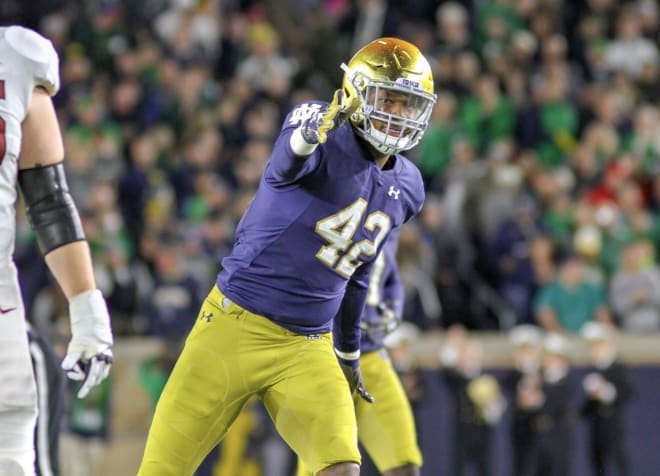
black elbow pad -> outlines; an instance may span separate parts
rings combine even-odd
[[[85,236],[78,211],[69,191],[62,162],[48,166],[19,170],[18,175],[18,183],[26,206],[28,218],[35,231],[39,248],[44,255],[59,247],[72,242],[84,240]]]

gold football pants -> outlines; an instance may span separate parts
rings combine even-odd
[[[334,354],[331,334],[308,336],[295,334],[264,317],[250,312],[230,301],[215,286],[203,304],[195,324],[158,402],[148,437],[139,476],[191,476],[205,456],[223,437],[249,398],[255,394],[262,399],[279,433],[311,470],[317,472],[326,467],[341,462],[360,462],[354,406],[347,383]]]

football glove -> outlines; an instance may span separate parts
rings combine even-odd
[[[77,394],[78,398],[84,398],[92,388],[99,384],[108,376],[113,358],[112,350],[113,338],[110,323],[110,318],[104,298],[99,290],[93,290],[80,293],[69,300],[69,307],[72,337],[67,349],[66,355],[62,363],[62,367],[69,379],[83,382]]]
[[[359,105],[359,101],[355,100],[351,103],[345,102],[345,96],[342,90],[339,89],[334,92],[333,98],[324,110],[307,118],[301,125],[301,131],[303,139],[309,144],[322,144],[326,142],[328,133],[336,129],[356,110]]]
[[[374,403],[375,399],[367,391],[361,373],[359,361],[359,357],[354,359],[349,359],[345,358],[346,354],[335,349],[340,366],[349,384],[351,393],[357,391],[360,397],[370,403]]]
[[[361,329],[369,335],[369,337],[375,340],[383,338],[398,328],[402,321],[402,318],[390,307],[384,303],[380,303],[376,308],[380,318],[379,320],[368,321],[363,319],[360,325]]]

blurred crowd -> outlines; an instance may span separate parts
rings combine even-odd
[[[155,335],[175,340],[185,335],[232,242],[233,231],[254,192],[284,115],[296,103],[309,98],[329,98],[342,79],[339,64],[375,36],[398,36],[417,44],[433,65],[438,100],[430,127],[420,146],[410,153],[423,172],[429,194],[422,215],[402,232],[399,258],[408,296],[405,317],[424,329],[461,324],[469,329],[495,329],[535,322],[550,330],[577,331],[587,320],[614,322],[632,332],[660,330],[660,271],[655,260],[660,244],[660,76],[658,50],[659,14],[656,2],[648,0],[498,0],[486,1],[284,0],[262,1],[178,0],[122,1],[6,0],[0,9],[1,22],[31,25],[52,40],[61,58],[62,89],[55,99],[64,134],[70,185],[81,209],[95,259],[98,282],[110,301],[116,333]],[[40,263],[28,226],[22,221],[16,254],[33,323],[45,335],[57,338],[63,301]]]
[[[408,154],[420,167],[428,190],[422,215],[402,230],[398,258],[407,296],[404,319],[425,330],[458,326],[471,330],[507,329],[520,324],[537,324],[549,331],[579,332],[590,320],[611,323],[630,333],[660,331],[660,269],[655,258],[660,250],[660,11],[654,0],[405,0],[142,0],[1,0],[0,23],[29,25],[51,39],[60,56],[62,87],[55,100],[65,140],[67,173],[93,252],[97,282],[109,300],[116,334],[159,336],[165,343],[161,355],[143,364],[141,379],[155,402],[180,345],[233,242],[233,232],[255,190],[284,116],[294,104],[311,98],[328,100],[341,81],[340,63],[376,36],[398,36],[418,45],[433,66],[438,99],[428,131],[419,146]],[[49,277],[24,216],[20,212],[16,256],[30,318],[36,330],[54,342],[65,342],[67,304]],[[92,435],[106,435],[109,387],[105,387],[89,409],[78,401],[79,433],[86,435],[90,412],[97,411]]]

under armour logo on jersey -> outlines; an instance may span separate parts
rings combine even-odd
[[[400,189],[395,189],[394,185],[391,185],[388,192],[388,196],[389,196],[397,200],[399,199]]]
[[[200,320],[206,320],[206,322],[210,322],[212,317],[213,317],[213,313],[211,312],[202,311],[201,313]]]

